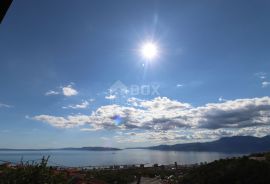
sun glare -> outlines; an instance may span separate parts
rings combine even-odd
[[[141,48],[141,53],[144,59],[148,60],[152,60],[156,58],[158,55],[158,48],[156,44],[152,42],[147,42],[143,44]]]

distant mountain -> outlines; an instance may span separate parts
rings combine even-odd
[[[238,153],[246,153],[257,152],[270,151],[270,136],[266,136],[261,138],[249,136],[236,136],[232,137],[228,137],[222,138],[216,141],[211,142],[197,143],[176,144],[174,145],[163,145],[148,147],[142,148],[145,149],[157,150],[172,151],[200,151],[217,152]]]
[[[1,149],[0,147],[0,151],[45,151],[62,150],[76,150],[93,151],[117,151],[122,149],[107,147],[88,147],[74,148],[70,147],[68,148],[64,148],[48,149],[9,149],[3,148]]]
[[[82,147],[80,148],[62,148],[62,150],[78,150],[93,151],[115,151],[122,150],[118,148],[104,147]]]
[[[127,148],[128,149],[149,149],[153,150],[174,151],[200,151],[215,152],[238,153],[246,153],[261,152],[270,151],[270,136],[266,136],[261,138],[249,136],[235,136],[233,137],[225,137],[215,141],[209,142],[187,143],[183,144],[167,145],[162,145],[149,147],[145,147]],[[41,151],[64,150],[68,150],[101,151],[118,151],[122,149],[107,147],[85,147],[77,148],[67,147],[69,148],[47,149],[0,149],[0,151]]]

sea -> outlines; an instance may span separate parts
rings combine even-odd
[[[19,163],[22,161],[31,163],[35,162],[39,162],[43,156],[48,157],[49,155],[48,165],[52,166],[69,167],[105,167],[115,165],[135,165],[140,164],[151,165],[155,164],[164,165],[174,164],[176,161],[178,164],[187,165],[194,164],[204,162],[211,162],[222,158],[226,158],[242,156],[244,154],[229,153],[207,152],[197,152],[175,151],[164,151],[141,149],[123,149],[125,150],[113,151],[97,151],[65,150],[33,151],[0,151],[0,163],[7,161],[14,163],[14,164]]]

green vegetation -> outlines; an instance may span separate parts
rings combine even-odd
[[[41,162],[39,163],[23,163],[23,162],[15,168],[6,167],[5,165],[0,166],[0,184],[43,184],[47,183],[54,184],[62,184],[67,183],[66,177],[63,173],[55,174],[52,168],[48,167],[47,168],[47,164],[48,158],[43,158]]]
[[[252,160],[246,156],[241,158],[223,159],[204,165],[194,169],[186,175],[183,178],[181,183],[184,184],[263,184],[270,183],[270,164],[269,160],[263,161]]]

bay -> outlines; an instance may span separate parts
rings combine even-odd
[[[94,166],[124,165],[140,164],[144,164],[151,165],[156,163],[164,165],[173,164],[175,161],[179,164],[193,164],[203,162],[211,162],[223,158],[227,158],[239,156],[244,155],[242,154],[219,153],[217,152],[195,152],[173,151],[164,151],[141,149],[123,149],[125,150],[113,151],[92,151],[70,150],[29,151],[0,151],[0,160],[5,161],[9,161],[15,163],[19,163],[21,160],[26,161],[37,161],[44,156],[50,156],[49,160],[48,165],[53,166],[81,167]]]

